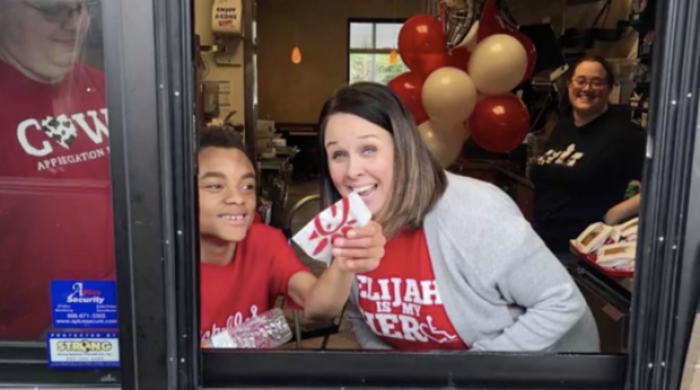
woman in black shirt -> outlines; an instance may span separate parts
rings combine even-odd
[[[546,152],[531,169],[531,178],[535,186],[534,219],[534,228],[554,253],[568,253],[569,239],[574,239],[591,223],[602,221],[612,225],[625,221],[639,213],[640,195],[636,195],[625,200],[625,191],[631,180],[641,180],[646,148],[646,133],[642,128],[631,122],[629,117],[609,106],[608,100],[614,81],[612,69],[605,60],[596,56],[586,56],[575,65],[568,86],[568,97],[572,107],[572,115],[562,117],[550,136],[545,147]]]

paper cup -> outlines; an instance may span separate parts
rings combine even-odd
[[[332,259],[332,243],[336,238],[343,237],[350,229],[365,226],[372,218],[371,212],[357,193],[353,192],[320,213],[293,237],[293,241],[312,259],[328,264]]]

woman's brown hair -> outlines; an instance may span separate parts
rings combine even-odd
[[[341,198],[331,179],[328,167],[328,158],[325,147],[325,134],[328,118],[337,113],[351,114],[362,118],[388,131],[393,136],[394,148],[393,180],[390,194],[379,215],[374,219],[382,224],[386,237],[392,237],[404,229],[415,229],[420,227],[426,214],[443,194],[447,185],[447,178],[443,169],[424,144],[411,114],[401,101],[389,88],[377,83],[361,82],[340,89],[323,107],[319,121],[320,186],[323,209],[329,206]]]

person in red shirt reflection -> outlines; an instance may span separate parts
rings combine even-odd
[[[0,15],[0,156],[0,298],[0,339],[39,339],[51,326],[50,284],[51,280],[101,280],[113,278],[113,245],[109,166],[109,133],[103,73],[78,61],[91,20],[88,2],[72,0],[3,0]]]
[[[201,129],[199,136],[199,188],[201,307],[200,328],[202,345],[206,347],[208,339],[225,330],[236,327],[248,319],[272,309],[278,297],[286,297],[292,305],[303,309],[307,318],[326,318],[338,315],[347,300],[355,272],[365,272],[375,269],[384,253],[385,241],[380,224],[373,222],[348,232],[345,238],[336,239],[333,243],[335,259],[318,280],[301,263],[280,230],[261,223],[253,223],[256,204],[256,179],[253,165],[245,154],[244,147],[233,130],[224,128],[212,127]]]

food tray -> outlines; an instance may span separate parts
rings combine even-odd
[[[634,271],[618,270],[604,267],[600,266],[597,262],[597,256],[595,253],[587,255],[580,252],[579,251],[574,244],[574,240],[570,240],[570,248],[572,252],[581,258],[586,260],[603,273],[611,277],[616,278],[630,278],[634,276]]]

